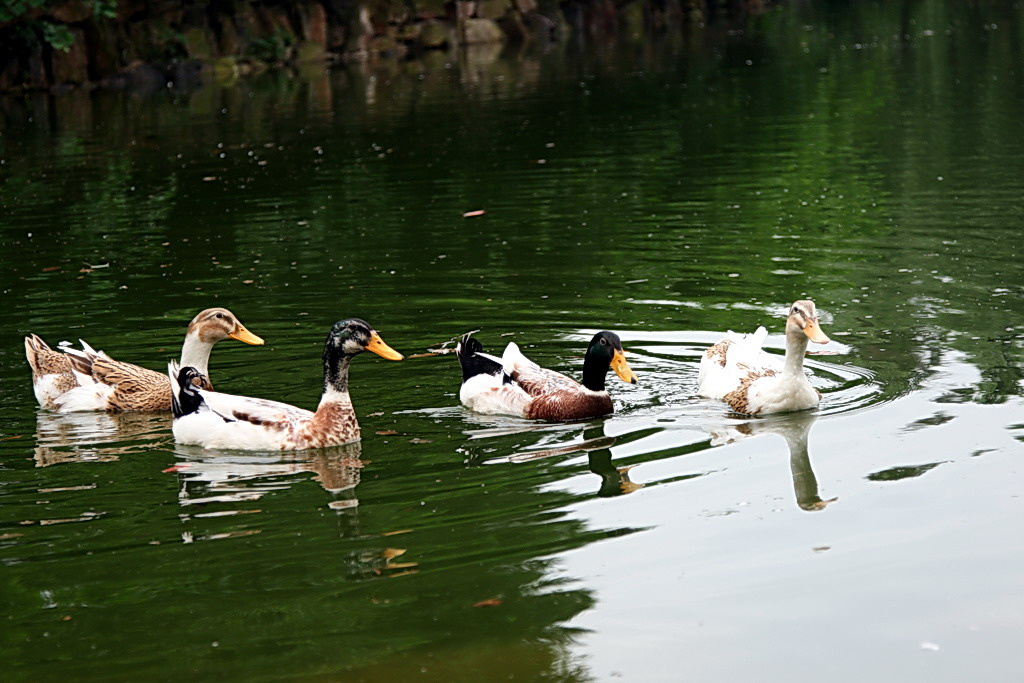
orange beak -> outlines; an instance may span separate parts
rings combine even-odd
[[[388,346],[374,330],[371,334],[371,341],[367,344],[366,349],[386,359],[397,361],[403,360],[403,355]]]
[[[265,343],[263,339],[247,330],[240,322],[235,330],[228,334],[228,337],[250,345],[262,345]]]
[[[803,330],[804,334],[813,342],[822,344],[830,342],[829,336],[825,335],[819,326],[816,318],[809,321]]]
[[[637,377],[630,367],[624,356],[623,352],[619,350],[615,350],[612,360],[610,364],[615,373],[622,381],[633,384],[638,384]]]

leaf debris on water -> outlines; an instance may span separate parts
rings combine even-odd
[[[501,606],[504,602],[499,598],[495,597],[490,599],[482,600],[473,604],[473,607],[490,607]]]

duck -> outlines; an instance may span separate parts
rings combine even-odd
[[[25,338],[26,357],[32,370],[34,392],[40,406],[62,412],[102,411],[109,412],[163,412],[171,410],[171,388],[164,374],[129,363],[115,360],[102,351],[98,351],[81,339],[81,349],[74,349],[66,341],[57,346],[61,351],[52,350],[38,335],[33,334]],[[250,345],[263,345],[265,340],[250,332],[228,309],[216,307],[198,313],[189,324],[182,347],[181,362],[197,368],[206,376],[210,354],[214,345],[222,339],[231,338]]]
[[[485,353],[481,342],[467,333],[455,347],[464,376],[460,390],[460,401],[464,406],[479,413],[517,416],[528,419],[558,422],[593,418],[613,413],[614,407],[605,385],[605,377],[611,368],[623,382],[638,384],[637,378],[627,362],[619,337],[611,331],[599,331],[589,342],[585,356],[581,383],[563,374],[541,367],[526,357],[515,342],[508,343],[501,358]]]
[[[206,388],[206,378],[198,368],[170,361],[167,376],[173,387],[172,402],[172,431],[176,443],[214,449],[260,451],[292,451],[330,447],[358,441],[361,437],[360,429],[349,393],[349,365],[355,356],[368,350],[388,360],[400,361],[404,356],[388,346],[368,323],[358,317],[335,322],[326,338],[323,353],[323,391],[320,402],[315,412],[281,402],[217,392]]]
[[[58,346],[60,351],[52,349],[42,338],[35,334],[30,334],[24,338],[25,355],[32,372],[33,392],[40,407],[55,410],[57,407],[53,400],[79,385],[73,373],[70,361],[63,351],[69,346],[70,342],[61,342]]]
[[[749,335],[730,332],[721,340],[706,350],[701,359],[698,380],[698,396],[722,400],[736,413],[753,416],[812,409],[819,405],[822,394],[810,384],[803,367],[804,357],[809,340],[823,345],[831,340],[820,328],[815,304],[810,300],[798,300],[787,310],[786,335],[786,348],[784,357],[765,352],[762,348],[769,332],[762,326]]]

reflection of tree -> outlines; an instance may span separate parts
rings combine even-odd
[[[808,447],[808,432],[818,417],[814,412],[805,411],[748,420],[709,428],[712,435],[712,445],[719,445],[758,435],[775,434],[783,437],[787,444],[790,457],[790,465],[794,491],[797,503],[800,508],[807,511],[820,510],[839,499],[834,497],[823,501],[819,494],[817,480],[811,465]]]

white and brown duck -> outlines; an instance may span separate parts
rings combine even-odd
[[[753,334],[741,335],[730,332],[720,341],[708,349],[701,359],[698,383],[698,396],[723,400],[737,413],[755,415],[811,409],[819,405],[821,396],[808,380],[803,367],[804,357],[809,341],[822,344],[829,342],[829,338],[821,331],[814,303],[808,299],[795,302],[788,310],[786,328],[786,348],[784,357],[765,352],[762,347],[768,332],[762,325]]]
[[[389,360],[402,360],[403,356],[383,342],[378,333],[363,320],[353,318],[335,323],[326,339],[323,352],[324,382],[323,394],[315,412],[277,401],[227,394],[205,389],[204,376],[196,368],[169,363],[167,377],[174,387],[173,409],[173,432],[176,442],[209,448],[268,451],[291,451],[335,446],[359,440],[361,433],[349,393],[349,365],[355,356],[367,350]]]
[[[91,411],[124,412],[161,412],[171,410],[171,387],[165,374],[114,359],[83,341],[81,350],[62,344],[54,351],[36,334],[25,337],[26,357],[32,370],[34,392],[40,406],[66,412]],[[263,345],[263,339],[252,333],[226,308],[210,308],[199,313],[189,324],[181,351],[181,362],[197,368],[207,378],[210,353],[217,342],[229,338],[253,345]]]

